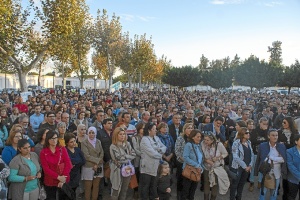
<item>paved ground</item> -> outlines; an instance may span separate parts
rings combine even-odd
[[[259,189],[257,189],[257,185],[255,182],[255,188],[253,192],[250,192],[248,191],[249,183],[246,183],[243,191],[243,195],[242,199],[249,200],[258,200],[259,194]],[[177,200],[176,193],[176,180],[175,175],[173,175],[174,181],[174,183],[172,187],[172,195],[171,200]],[[195,196],[195,200],[202,200],[204,199],[203,194],[204,193],[200,191],[200,185],[199,183]],[[226,195],[218,195],[217,200],[229,200],[229,190]],[[125,200],[134,200],[133,195],[133,190],[129,189],[127,195],[127,199]],[[103,200],[110,200],[108,189],[107,190],[106,188],[105,193]],[[282,190],[280,190],[280,194],[277,199],[280,200],[282,199]],[[268,199],[270,198],[265,198]]]

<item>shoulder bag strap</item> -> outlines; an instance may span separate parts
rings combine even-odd
[[[193,144],[191,142],[193,150],[196,156],[198,162],[199,162],[197,153],[196,152]]]
[[[218,147],[218,143],[220,142],[217,142],[215,148],[215,158],[216,156],[217,151]]]

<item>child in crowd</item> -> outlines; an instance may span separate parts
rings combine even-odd
[[[164,200],[169,200],[171,196],[171,191],[172,179],[170,175],[170,168],[168,162],[164,161],[162,161],[158,168],[158,172],[156,180],[157,195],[154,196],[159,197],[155,199]]]

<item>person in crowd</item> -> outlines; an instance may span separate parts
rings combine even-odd
[[[89,123],[85,116],[85,112],[83,111],[82,111],[78,113],[77,118],[74,122],[74,123],[77,127],[79,124],[83,124],[87,127],[89,127]]]
[[[274,128],[278,129],[282,128],[283,123],[282,123],[284,119],[287,115],[288,114],[287,105],[286,107],[285,105],[281,107],[281,113],[276,116],[274,121],[273,126]]]
[[[20,96],[16,98],[16,105],[15,103],[14,107],[18,108],[18,109],[20,113],[24,113],[27,114],[28,112],[28,107],[26,103],[23,103],[23,98]]]
[[[204,133],[208,132],[212,132],[216,137],[216,138],[222,142],[225,142],[226,140],[225,131],[225,127],[223,125],[224,120],[222,116],[218,116],[214,119],[213,123],[208,124],[203,127],[202,132]]]
[[[287,195],[287,199],[290,200],[295,200],[297,196],[300,186],[300,153],[299,155],[300,147],[300,135],[298,134],[299,135],[295,135],[294,139],[296,145],[287,150],[287,159],[288,177],[287,175],[289,192]]]
[[[188,141],[184,147],[183,156],[184,161],[183,164],[183,170],[187,164],[194,167],[200,169],[201,173],[203,172],[203,155],[202,153],[200,144],[201,140],[201,133],[199,130],[195,129],[190,132],[190,133],[188,137]],[[193,181],[185,177],[183,177],[183,189],[181,195],[181,200],[194,200],[195,193],[198,183],[198,182]]]
[[[250,140],[252,145],[252,149],[254,154],[254,161],[253,166],[255,166],[256,162],[259,145],[264,142],[268,141],[268,137],[269,123],[267,118],[265,117],[263,117],[259,119],[259,123],[257,127],[254,129],[250,135]],[[254,170],[251,170],[250,176],[249,179],[250,182],[248,190],[251,192],[254,190]],[[258,173],[258,189],[260,189],[261,185],[262,178],[262,174],[260,173]]]
[[[8,180],[10,181],[9,188],[9,193],[8,198],[14,199],[33,200],[38,200],[39,196],[39,178],[41,178],[41,170],[38,156],[35,152],[30,152],[30,145],[27,139],[20,139],[17,144],[18,154],[13,158],[9,164],[10,170],[10,174]]]
[[[247,127],[247,123],[245,121],[241,120],[240,120],[236,122],[235,127],[235,131],[232,131],[231,135],[230,136],[228,141],[230,146],[228,147],[230,147],[229,149],[230,151],[228,152],[231,152],[231,148],[233,144],[234,141],[236,140],[238,133],[241,129],[241,128],[245,127],[245,128]]]
[[[61,107],[58,107],[55,112],[55,122],[57,125],[60,121],[61,123],[61,116],[63,111],[62,111]]]
[[[131,177],[131,175],[127,176],[126,177],[122,175],[121,171],[123,167],[128,164],[132,166],[131,162],[135,157],[136,155],[130,144],[126,139],[127,137],[124,129],[118,127],[114,130],[112,138],[112,143],[110,147],[111,162],[110,165],[111,171],[110,178],[112,186],[112,200],[125,200],[128,187]]]
[[[43,129],[44,128],[50,130],[55,130],[56,128],[55,117],[55,113],[52,111],[50,111],[45,114],[46,118],[46,123],[43,124],[43,123],[40,124],[39,129]]]
[[[49,130],[46,135],[44,147],[40,153],[40,160],[41,164],[44,174],[44,186],[48,200],[56,200],[56,193],[58,193],[58,199],[68,199],[65,193],[61,189],[62,185],[69,182],[70,178],[70,173],[72,165],[70,158],[65,147],[60,147],[58,144],[58,133],[53,130]]]
[[[133,146],[132,146],[135,151],[136,155],[135,159],[134,160],[135,173],[137,178],[138,183],[139,182],[140,172],[140,165],[141,153],[141,149],[140,145],[142,137],[143,137],[143,133],[145,125],[142,123],[140,123],[136,125],[137,134],[132,137],[132,142]],[[134,198],[137,199],[138,199],[138,187],[136,188],[134,188]]]
[[[66,125],[66,130],[67,128],[66,132],[69,133],[74,133],[77,129],[76,125],[73,123],[74,122],[70,120],[70,115],[68,113],[64,112],[63,112],[61,117],[61,121],[65,123]]]
[[[224,162],[224,158],[228,156],[228,153],[224,146],[221,142],[218,142],[214,135],[210,134],[205,134],[204,139],[201,144],[201,146],[204,158],[204,170],[203,174],[204,178],[203,180],[204,184],[204,200],[216,200],[218,192],[218,187],[222,187],[220,189],[226,193],[230,184],[227,174],[223,167],[225,163]],[[221,179],[223,181],[218,181]]]
[[[117,117],[113,114],[112,107],[107,107],[105,110],[106,115],[107,113],[107,118],[111,118],[113,122],[116,118]]]
[[[243,188],[250,173],[253,169],[254,155],[251,144],[250,140],[250,134],[247,128],[243,126],[239,132],[238,130],[238,134],[236,139],[233,143],[232,148],[233,159],[231,165],[230,167],[229,165],[230,170],[237,174],[237,178],[232,180],[230,188],[230,200],[241,200],[242,196]]]
[[[86,162],[85,164],[82,168],[81,175],[81,179],[82,179],[84,183],[85,199],[88,199],[97,200],[98,196],[99,188],[100,181],[103,176],[103,161],[104,153],[100,140],[96,139],[97,129],[93,126],[88,129],[88,138],[81,143],[81,149],[84,155]]]
[[[204,127],[205,126],[209,124],[210,122],[211,124],[211,120],[210,115],[206,114],[204,114],[202,118],[202,120],[200,124],[199,122],[198,128],[201,132],[202,131]]]
[[[279,184],[280,184],[282,175],[287,175],[286,158],[286,149],[285,145],[279,142],[278,139],[278,133],[276,129],[270,129],[268,132],[268,137],[269,141],[260,144],[258,149],[258,153],[255,168],[255,175],[257,175],[258,170],[259,172],[260,167],[264,161],[268,159],[272,166],[271,172],[269,172],[275,176],[275,188],[274,190],[270,190],[270,200],[275,200],[277,199]],[[266,195],[267,189],[266,187],[260,189],[263,191],[261,191],[259,199],[264,200]]]
[[[37,133],[37,143],[34,147],[34,152],[39,156],[41,151],[44,147],[45,143],[46,135],[49,130],[47,129],[40,129]]]
[[[64,137],[66,133],[66,124],[63,122],[59,122],[57,123],[57,127],[56,131],[58,134],[58,144],[63,147],[67,146],[66,145],[65,142]]]
[[[11,113],[10,117],[12,121],[13,124],[17,118],[18,119],[20,116],[21,115],[18,108],[17,107],[13,107],[12,110],[12,115]]]
[[[41,107],[39,104],[35,106],[34,109],[35,110],[34,114],[30,116],[30,124],[35,134],[36,133],[37,133],[39,129],[40,124],[44,121],[44,114],[41,113]]]
[[[13,130],[11,130],[8,138],[5,144],[6,145],[3,150],[2,153],[2,158],[4,162],[8,165],[9,165],[10,161],[16,156],[17,152],[17,145],[19,140],[22,139],[22,135],[21,131]]]
[[[156,178],[155,184],[157,185],[153,186],[158,189],[153,191],[158,194],[153,195],[158,197],[160,200],[167,200],[171,199],[171,191],[172,179],[170,173],[170,168],[168,162],[164,161],[159,165],[158,170],[158,174]]]
[[[180,114],[176,113],[172,116],[172,121],[173,123],[169,125],[169,133],[172,137],[174,142],[176,142],[177,138],[178,136],[179,138],[180,133],[182,133],[183,124],[182,126],[181,123],[181,118]]]
[[[87,130],[85,125],[84,124],[80,124],[77,126],[76,139],[76,143],[79,148],[81,148],[81,143],[88,138],[88,135],[86,134]]]
[[[67,133],[64,137],[65,142],[66,144],[66,148],[71,161],[73,167],[72,168],[70,172],[70,182],[68,183],[69,185],[74,191],[75,192],[77,187],[79,186],[81,179],[81,168],[85,163],[86,162],[83,153],[80,148],[76,147],[76,137],[75,135],[71,133]]]
[[[157,188],[154,188],[157,172],[158,166],[163,154],[165,153],[166,149],[166,148],[160,140],[156,135],[156,128],[155,124],[151,123],[147,123],[145,126],[143,136],[140,145],[141,151],[140,170],[139,191],[140,195],[139,193],[141,199],[146,199],[150,198],[151,199],[158,198],[158,196],[154,197],[154,190]]]
[[[183,168],[182,168],[184,160],[183,155],[184,147],[187,142],[189,136],[191,131],[194,129],[192,123],[186,123],[183,127],[183,131],[177,139],[177,140],[175,144],[175,154],[177,159],[176,160],[176,164],[177,168],[176,172],[177,184],[177,199],[180,199],[181,195],[181,192],[183,188],[183,179],[182,172]]]
[[[157,126],[158,133],[159,134],[157,134],[161,141],[166,147],[166,151],[163,155],[162,158],[167,162],[168,162],[171,169],[173,168],[174,156],[175,155],[174,150],[175,144],[173,140],[173,139],[168,132],[168,126],[166,123],[162,122]]]
[[[6,107],[2,107],[0,110],[1,111],[0,116],[1,121],[0,119],[1,124],[5,126],[7,130],[7,132],[9,132],[11,127],[13,123],[13,122],[9,116],[8,117],[7,109]]]
[[[7,140],[8,136],[8,131],[6,127],[3,122],[2,117],[1,115],[0,117],[0,141],[1,139],[0,144],[1,144],[0,147],[2,149],[4,148],[6,140]]]

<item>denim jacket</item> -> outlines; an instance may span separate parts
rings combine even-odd
[[[242,160],[244,160],[244,152],[242,144],[241,145],[240,139],[236,139],[238,140],[235,140],[232,146],[232,149],[233,159],[231,167],[238,170],[239,166],[244,169],[247,167],[246,163]],[[254,154],[252,148],[251,143],[248,139],[247,143],[249,148],[250,148],[251,152],[251,161],[249,165],[250,166],[253,168],[254,166],[253,167],[254,158]]]
[[[183,157],[184,158],[183,169],[185,168],[186,164],[190,165],[194,167],[202,169],[201,170],[202,173],[203,171],[203,155],[200,149],[199,144],[198,145],[193,143],[187,142],[184,148]],[[198,161],[197,159],[198,156]],[[193,148],[194,146],[194,150]],[[197,154],[197,156],[195,155]],[[196,151],[196,154],[195,153]]]
[[[288,176],[288,181],[295,184],[299,184],[300,180],[300,155],[296,146],[293,147],[287,150],[287,158]]]

